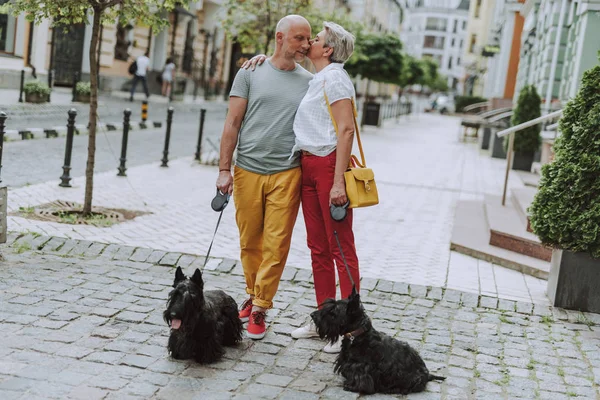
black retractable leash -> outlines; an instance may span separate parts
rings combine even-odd
[[[229,201],[230,196],[229,193],[221,193],[218,188],[216,195],[211,202],[211,208],[216,212],[220,212],[220,213],[216,227],[205,259],[204,264],[202,269],[204,269],[209,258],[210,253],[217,233],[218,228],[220,224],[223,213]]]
[[[337,206],[333,204],[330,205],[330,212],[332,219],[339,222],[345,219],[350,202],[348,200],[343,206]],[[354,288],[355,284],[352,277],[341,246],[337,232],[338,231],[334,231],[335,238],[347,272],[350,280]]]

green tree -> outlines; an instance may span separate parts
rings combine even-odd
[[[229,38],[238,42],[242,47],[266,54],[270,53],[274,44],[276,26],[279,20],[285,16],[291,14],[296,14],[305,15],[310,10],[311,0],[227,0],[224,6],[226,10],[226,15],[222,22],[224,28]]]
[[[386,83],[399,84],[401,79],[401,74],[403,69],[405,56],[402,51],[402,44],[400,40],[397,36],[390,34],[374,34],[371,33],[360,36],[356,43],[354,55],[348,61],[344,66],[349,74],[354,76],[359,75],[364,78],[378,82]]]
[[[405,55],[404,59],[405,63],[401,75],[400,82],[400,86],[403,87],[410,86],[418,84],[422,85],[426,84],[427,74],[425,63],[421,60],[409,55]]]
[[[533,85],[527,85],[520,91],[516,107],[515,107],[511,121],[512,127],[528,121],[532,120],[541,116],[541,99]],[[541,138],[540,134],[541,128],[540,124],[524,129],[515,134],[514,147],[514,152],[526,152],[531,153],[536,151],[539,147],[541,143]],[[505,147],[507,147],[509,137],[505,137]]]
[[[11,0],[11,9],[14,14],[26,13],[28,21],[39,21],[50,18],[55,29],[60,29],[61,25],[88,23],[88,15],[92,16],[92,31],[89,55],[91,92],[89,118],[88,155],[86,170],[86,183],[83,215],[91,214],[93,191],[93,177],[95,161],[97,114],[98,71],[97,66],[97,55],[100,28],[103,21],[111,23],[118,19],[123,22],[128,21],[134,21],[151,27],[157,31],[168,25],[168,15],[177,5],[187,5],[189,0],[51,0]]]
[[[553,162],[543,166],[539,189],[530,208],[532,229],[544,244],[573,252],[588,252],[592,257],[600,258],[600,92],[600,66],[596,66],[584,73],[580,89],[576,97],[569,101],[559,122],[560,135],[554,144],[555,158]]]

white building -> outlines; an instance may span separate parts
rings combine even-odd
[[[470,46],[467,42],[467,26],[469,6],[469,0],[407,0],[401,37],[405,45],[405,52],[417,58],[431,58],[438,63],[440,73],[448,77],[448,85],[458,93],[462,93],[463,88],[462,82],[465,76],[463,55],[465,46]]]

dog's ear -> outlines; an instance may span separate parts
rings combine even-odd
[[[197,268],[194,273],[192,277],[191,276],[191,281],[201,288],[202,290],[203,286],[203,280],[201,271]]]
[[[356,291],[356,289],[354,285],[352,291],[348,298],[349,300],[347,307],[347,313],[351,313],[356,311],[360,309],[360,296]]]
[[[174,287],[181,281],[186,279],[186,277],[181,268],[181,267],[178,266],[175,273],[175,278],[173,286]]]

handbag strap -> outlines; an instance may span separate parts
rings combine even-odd
[[[361,157],[361,162],[355,155],[351,155],[350,164],[355,164],[362,168],[366,168],[366,163],[360,135],[359,127],[357,121],[357,115],[358,115],[354,100],[352,97],[351,100],[353,111],[353,118],[357,140],[358,145]],[[331,106],[327,95],[324,87],[323,86],[325,100],[327,105],[329,114],[331,119],[337,136],[339,136],[338,127],[332,112]]]

